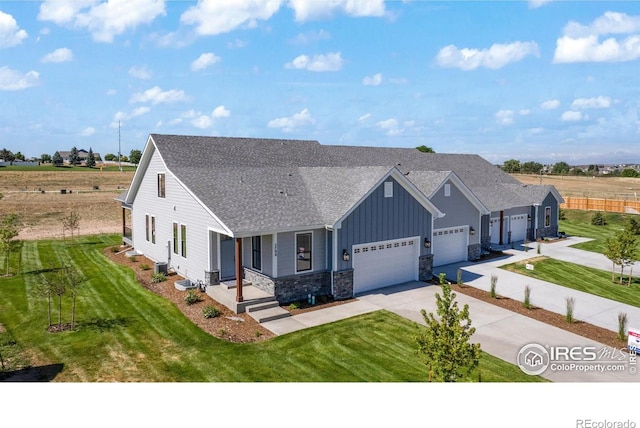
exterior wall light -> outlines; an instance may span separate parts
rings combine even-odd
[[[470,227],[469,231],[470,235],[475,235],[475,229],[472,227]]]
[[[425,248],[429,248],[431,247],[431,243],[429,239],[426,236],[424,239],[424,246]]]
[[[348,262],[350,260],[350,256],[349,252],[345,249],[343,249],[343,255],[342,253],[343,261],[344,261]]]

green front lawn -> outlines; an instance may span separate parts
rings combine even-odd
[[[595,226],[591,224],[591,220],[596,211],[566,210],[562,210],[565,215],[565,220],[560,220],[559,225],[559,230],[564,232],[571,236],[577,236],[595,239],[591,241],[574,245],[573,247],[593,252],[604,253],[605,249],[605,242],[607,238],[612,237],[620,230],[624,229],[624,224],[625,218],[632,216],[640,221],[640,216],[631,214],[605,213],[607,225],[603,226]]]
[[[631,286],[621,285],[612,282],[612,276],[611,272],[544,257],[534,261],[527,260],[502,266],[503,269],[519,273],[531,277],[595,295],[631,305],[640,307],[640,278],[633,278]],[[528,270],[525,266],[526,262],[534,264],[534,270]]]
[[[117,235],[101,235],[80,238],[77,242],[55,240],[45,241],[25,241],[21,248],[21,275],[0,279],[0,322],[7,331],[0,333],[0,351],[7,356],[9,338],[15,341],[10,350],[38,366],[51,365],[60,370],[54,380],[76,382],[119,381],[149,382],[202,381],[233,382],[243,381],[298,382],[351,381],[398,382],[427,380],[427,371],[416,354],[415,336],[419,327],[414,323],[387,311],[380,311],[282,336],[263,342],[251,344],[230,343],[203,332],[189,320],[170,302],[146,290],[137,283],[131,270],[113,263],[102,254],[102,248],[120,243]],[[47,333],[46,301],[33,295],[34,286],[40,281],[42,271],[56,266],[64,259],[71,259],[89,279],[81,292],[76,316],[78,327],[75,332]],[[483,381],[530,382],[543,380],[523,374],[518,367],[483,353],[480,368]],[[69,301],[64,299],[63,322],[69,321]],[[474,373],[469,380],[477,380],[478,374]],[[54,306],[54,322],[58,316]]]

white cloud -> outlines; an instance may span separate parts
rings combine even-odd
[[[547,110],[557,109],[560,105],[561,104],[559,100],[555,99],[551,100],[547,100],[540,104],[540,108]]]
[[[491,69],[499,69],[510,63],[517,62],[529,55],[540,57],[539,49],[536,42],[518,42],[507,44],[494,44],[488,49],[482,49],[482,50],[466,48],[460,49],[453,45],[449,45],[441,49],[436,57],[436,62],[440,67],[454,68],[458,68],[466,71],[475,69],[479,67],[483,67]]]
[[[91,136],[95,134],[95,128],[93,127],[88,127],[86,128],[80,132],[80,136],[82,136],[86,137]]]
[[[528,1],[530,9],[535,9],[540,7],[554,0],[530,0]]]
[[[228,109],[226,109],[224,105],[222,105],[215,108],[212,113],[212,117],[215,118],[224,118],[229,117],[231,113]]]
[[[213,53],[202,53],[198,58],[191,63],[191,71],[197,71],[202,70],[220,61],[222,59]]]
[[[11,91],[24,89],[33,86],[38,83],[39,77],[39,73],[33,70],[23,74],[17,71],[4,66],[5,67],[0,67],[0,90]]]
[[[385,131],[387,136],[395,136],[400,135],[404,132],[404,128],[399,128],[399,123],[397,119],[393,118],[388,119],[377,122],[376,126]]]
[[[284,0],[199,0],[197,5],[191,7],[181,15],[180,19],[182,23],[196,26],[196,32],[200,35],[215,35],[229,32],[244,25],[251,27],[256,27],[258,20],[269,20],[279,9]]]
[[[622,62],[635,60],[640,58],[640,34],[632,34],[640,32],[640,16],[630,16],[623,13],[613,12],[606,12],[587,26],[571,20],[563,30],[563,36],[557,39],[553,62],[558,63],[589,62]],[[611,34],[628,34],[628,36],[620,39],[609,37],[601,41],[599,37]]]
[[[331,34],[327,31],[322,29],[318,31],[311,31],[304,33],[300,33],[294,38],[290,41],[292,44],[299,45],[307,45],[311,43],[316,42],[323,40],[327,40],[331,38]]]
[[[75,29],[84,29],[90,32],[95,41],[104,42],[112,42],[114,37],[140,25],[149,23],[159,16],[165,15],[165,7],[164,0],[113,0],[102,1],[90,0],[49,0],[41,3],[38,19],[44,21],[48,21]]]
[[[531,113],[530,109],[522,109],[517,113],[520,115],[525,116],[530,114]]]
[[[116,93],[118,92],[114,89],[109,89],[108,91],[107,89],[106,95],[111,96],[118,94]]]
[[[368,76],[364,77],[362,83],[366,86],[377,86],[381,84],[382,82],[382,73],[378,73],[372,76]]]
[[[496,122],[502,125],[508,125],[513,123],[514,121],[513,117],[515,113],[511,110],[501,110],[497,112],[496,111],[495,116]]]
[[[374,16],[379,17],[384,15],[385,11],[384,0],[327,0],[320,1],[298,0],[290,0],[289,5],[295,12],[296,21],[301,22],[310,20],[326,18],[332,15],[334,11],[338,11],[350,16],[357,17]]]
[[[132,118],[140,116],[145,114],[149,112],[151,108],[142,106],[140,107],[138,107],[133,110],[128,117],[128,118]]]
[[[12,15],[0,11],[0,48],[6,48],[18,45],[22,43],[22,40],[26,39],[28,35],[26,31],[19,28],[17,22]]]
[[[303,69],[316,72],[334,71],[338,71],[342,68],[343,60],[340,52],[334,52],[325,54],[315,55],[311,58],[306,55],[301,55],[295,58],[292,62],[285,64],[285,68]]]
[[[204,129],[209,128],[213,124],[213,120],[210,116],[202,115],[191,121],[192,125],[200,129]]]
[[[129,75],[135,78],[146,80],[151,78],[151,73],[145,65],[138,67],[139,66],[134,66],[129,69]]]
[[[574,111],[567,111],[562,114],[561,119],[564,122],[572,122],[584,120],[588,119],[588,115],[583,115],[582,112]]]
[[[123,125],[123,121],[144,115],[150,111],[150,107],[142,106],[136,108],[129,113],[121,112],[123,111],[118,111],[114,116],[114,121],[109,125],[113,128],[118,128],[119,125]]]
[[[248,44],[249,43],[239,39],[235,39],[234,41],[230,42],[228,42],[226,46],[227,46],[228,49],[238,49],[246,47]]]
[[[371,116],[371,114],[370,113],[366,113],[358,118],[358,122],[364,122],[368,120]]]
[[[588,98],[579,98],[574,100],[572,104],[571,108],[575,110],[584,109],[607,108],[611,107],[611,100],[609,97],[599,96],[598,97]]]
[[[291,132],[296,129],[314,124],[315,122],[309,111],[305,108],[300,112],[293,115],[289,117],[285,117],[274,119],[268,122],[267,126],[270,128],[277,128],[281,129],[285,132]]]
[[[61,63],[71,61],[73,58],[73,54],[71,50],[67,48],[59,48],[50,53],[47,54],[40,60],[44,63]]]
[[[175,89],[163,91],[160,87],[156,86],[150,89],[149,89],[142,93],[137,93],[133,94],[130,100],[131,103],[141,103],[150,102],[154,105],[162,103],[170,103],[184,101],[186,98],[184,91]]]

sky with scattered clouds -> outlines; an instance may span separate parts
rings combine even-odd
[[[166,1],[162,0],[54,0],[46,1],[0,1],[0,146],[33,157],[75,147],[117,154],[119,124],[123,155],[143,147],[149,133],[303,139],[314,139],[324,144],[402,147],[430,146],[438,152],[477,153],[496,164],[514,158],[523,161],[583,163],[640,163],[640,3],[635,1],[579,2],[557,0],[513,1],[255,0]]]

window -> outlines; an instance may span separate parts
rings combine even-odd
[[[158,185],[158,197],[161,198],[165,198],[166,194],[165,189],[165,174],[163,173],[159,173],[157,177]]]
[[[174,222],[173,225],[173,252],[174,254],[178,254],[179,239],[178,234],[178,224]]]
[[[187,257],[187,232],[186,225],[181,225],[181,256],[185,258]]]
[[[444,195],[445,197],[449,197],[451,194],[451,185],[448,183],[444,185]]]
[[[296,234],[296,272],[310,271],[312,268],[312,232],[302,233]]]
[[[551,207],[549,206],[547,207],[545,207],[545,227],[549,227],[551,224]]]
[[[261,270],[261,236],[253,236],[252,239],[252,266],[254,269]]]
[[[155,216],[152,216],[151,219],[151,241],[154,245],[156,242],[156,237]]]
[[[146,237],[146,241],[150,241],[150,234],[149,223],[150,223],[149,219],[149,215],[145,215],[145,223]]]
[[[385,182],[384,185],[384,196],[385,198],[389,198],[393,197],[393,182]]]

